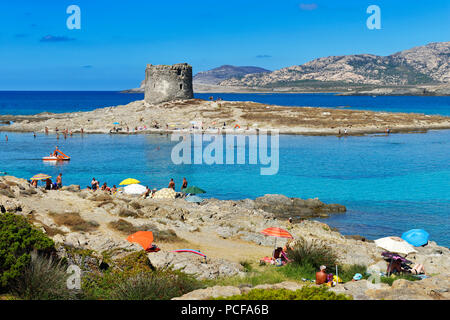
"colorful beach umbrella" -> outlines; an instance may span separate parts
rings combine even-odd
[[[133,242],[138,243],[146,250],[150,249],[152,245],[154,239],[153,237],[153,233],[150,231],[139,231],[127,237],[128,242]]]
[[[261,231],[261,233],[266,235],[271,236],[285,238],[293,238],[293,236],[287,231],[283,229],[276,227],[270,227],[272,228],[268,228]]]
[[[201,194],[206,193],[206,191],[196,186],[191,186],[182,190],[183,193],[190,194]]]
[[[429,235],[429,233],[422,229],[412,229],[402,234],[401,238],[410,244],[416,247],[418,247],[424,245],[428,243]]]
[[[276,239],[280,237],[281,238],[293,238],[293,236],[287,231],[283,229],[276,227],[270,227],[272,228],[267,228],[261,231],[260,233],[265,234],[263,235],[271,236],[275,237],[274,245],[276,248]]]
[[[406,255],[410,253],[417,252],[409,243],[399,237],[383,237],[385,238],[381,238],[374,241],[377,246],[382,248],[390,252],[401,254],[405,254]]]
[[[31,180],[45,180],[53,177],[50,176],[42,173],[39,174],[37,174],[30,179]]]
[[[118,185],[124,185],[137,184],[141,182],[137,180],[132,178],[128,178],[124,180]]]

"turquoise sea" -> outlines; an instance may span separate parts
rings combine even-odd
[[[175,143],[166,135],[75,135],[58,141],[54,135],[38,134],[35,139],[30,133],[8,133],[9,141],[5,142],[4,133],[0,133],[0,170],[25,179],[41,172],[55,176],[62,171],[64,184],[79,184],[83,187],[87,186],[93,177],[110,185],[119,183],[123,178],[136,177],[145,185],[158,188],[167,187],[170,178],[174,178],[178,190],[183,177],[187,178],[190,185],[197,185],[208,191],[205,197],[224,199],[254,198],[269,193],[280,193],[288,196],[304,198],[317,197],[325,202],[344,204],[348,212],[323,220],[345,234],[359,234],[372,239],[392,235],[399,235],[412,228],[424,228],[431,234],[431,240],[450,247],[450,130],[429,131],[425,134],[398,134],[340,138],[336,137],[280,136],[279,173],[271,176],[260,176],[260,165],[175,165],[171,160],[171,152]],[[71,162],[57,165],[43,163],[40,158],[51,152],[56,144],[72,158]],[[399,97],[391,100],[391,108],[404,108],[412,99],[417,109],[422,97]],[[450,114],[449,97],[441,98],[432,108],[437,114]],[[333,98],[318,95],[317,100]],[[47,111],[41,104],[41,109],[32,113]],[[2,111],[0,107],[0,114],[11,113]],[[134,95],[121,95],[129,98]]]

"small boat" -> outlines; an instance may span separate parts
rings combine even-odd
[[[66,155],[56,147],[56,148],[53,153],[49,156],[43,157],[42,160],[45,161],[69,161],[70,159],[70,157]]]

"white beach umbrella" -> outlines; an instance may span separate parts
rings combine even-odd
[[[391,236],[392,237],[386,237],[378,239],[374,241],[377,246],[382,248],[388,251],[393,253],[397,253],[406,255],[410,253],[417,252],[411,245],[404,240],[399,237],[395,237]]]
[[[131,184],[125,187],[124,188],[124,193],[132,195],[140,195],[146,192],[147,190],[145,186],[138,184]]]

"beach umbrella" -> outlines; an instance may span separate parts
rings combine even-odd
[[[203,202],[203,199],[201,197],[197,196],[193,195],[195,196],[190,196],[186,197],[185,201],[186,200],[188,202],[195,203],[199,203]]]
[[[132,178],[128,178],[124,180],[118,185],[124,185],[137,184],[141,182],[137,180]]]
[[[267,228],[261,231],[262,234],[275,237],[275,248],[276,246],[276,239],[279,238],[290,238],[292,239],[293,237],[289,232],[283,229],[276,227],[270,227],[272,228]]]
[[[127,237],[128,242],[133,242],[138,243],[145,249],[143,250],[148,250],[152,245],[154,239],[153,237],[153,233],[150,231],[139,231]]]
[[[199,194],[206,193],[206,191],[196,186],[191,186],[182,190],[183,193],[195,194]]]
[[[424,245],[428,243],[429,235],[429,233],[422,229],[412,229],[402,234],[401,238],[410,244],[416,247],[418,247]]]
[[[148,189],[144,186],[139,184],[131,184],[124,187],[124,193],[132,195],[140,195],[146,192],[147,190]]]
[[[377,246],[382,248],[390,252],[406,255],[410,253],[417,252],[409,243],[399,237],[395,237],[391,236],[392,237],[386,237],[378,239],[374,241]]]
[[[53,177],[50,176],[42,173],[39,174],[37,174],[30,179],[31,180],[45,180]]]

